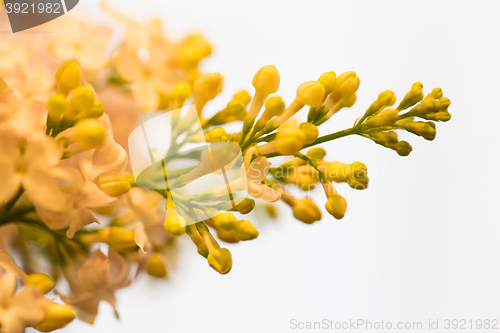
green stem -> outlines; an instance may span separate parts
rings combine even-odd
[[[334,140],[343,137],[354,134],[356,134],[356,130],[354,128],[350,128],[344,130],[326,135],[318,138],[312,143],[308,145],[304,146],[304,148],[305,148],[317,145],[326,142]]]
[[[10,211],[15,204],[17,202],[24,192],[24,188],[20,187],[17,193],[5,204],[4,209],[6,212]]]

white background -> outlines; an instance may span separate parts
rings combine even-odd
[[[392,89],[400,100],[415,81],[423,82],[425,94],[435,87],[442,87],[445,95],[451,99],[452,121],[438,124],[436,139],[433,143],[412,135],[402,136],[413,144],[414,152],[406,159],[361,137],[347,137],[323,146],[328,150],[327,159],[349,163],[358,159],[369,167],[370,188],[360,193],[342,185],[339,189],[349,202],[346,217],[339,222],[325,213],[322,221],[310,226],[294,220],[286,206],[282,206],[278,222],[261,218],[257,222],[261,234],[257,240],[230,247],[234,258],[233,272],[222,277],[210,268],[186,237],[181,240],[177,265],[171,268],[169,281],[155,281],[145,276],[118,294],[119,321],[114,318],[110,307],[103,303],[94,326],[75,322],[66,329],[72,332],[239,332],[291,332],[290,320],[306,321],[364,319],[372,321],[423,321],[426,328],[428,320],[461,319],[500,319],[500,225],[499,198],[500,127],[499,1],[281,1],[188,0],[142,1],[113,0],[108,2],[137,18],[158,16],[164,19],[166,32],[175,39],[194,31],[202,31],[213,45],[214,53],[203,65],[205,72],[221,71],[225,78],[223,95],[208,107],[215,109],[225,104],[233,93],[242,88],[251,89],[252,76],[261,65],[274,64],[281,73],[280,93],[288,103],[292,101],[298,84],[318,78],[323,72],[333,70],[338,74],[353,69],[362,80],[354,108],[343,110],[321,128],[322,134],[350,127],[382,90]],[[73,12],[98,20],[103,18],[97,0],[82,0]]]

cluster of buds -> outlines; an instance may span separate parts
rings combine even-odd
[[[436,126],[434,121],[441,121],[445,122],[452,118],[448,110],[448,108],[451,102],[448,98],[444,97],[441,88],[436,88],[424,98],[424,95],[422,91],[423,85],[418,82],[412,85],[411,89],[405,96],[396,109],[386,108],[393,105],[396,100],[394,93],[390,91],[386,91],[380,94],[378,98],[368,109],[365,114],[357,123],[355,127],[356,133],[372,139],[376,143],[396,151],[400,156],[408,156],[412,150],[411,145],[405,141],[399,141],[395,130],[405,130],[414,134],[422,137],[430,141],[434,140],[436,133]],[[424,120],[434,120],[432,121],[416,121],[415,118],[420,118]],[[400,112],[410,108],[412,109],[404,113]]]
[[[367,166],[360,162],[343,163],[326,159],[326,150],[317,146],[355,133],[406,157],[413,149],[408,142],[398,140],[396,130],[405,130],[430,141],[436,137],[436,121],[449,121],[449,101],[438,87],[424,98],[421,84],[416,82],[395,109],[396,95],[391,91],[382,92],[351,128],[321,136],[318,128],[340,110],[354,105],[361,80],[351,71],[338,75],[330,70],[314,80],[298,85],[294,99],[288,105],[277,94],[281,76],[273,64],[261,67],[251,81],[254,89],[237,91],[222,110],[210,110],[223,88],[224,79],[220,73],[201,73],[199,63],[213,51],[202,35],[191,35],[178,42],[167,39],[158,20],[142,23],[135,22],[104,4],[104,10],[125,25],[124,39],[109,58],[106,52],[111,28],[71,20],[68,28],[60,34],[42,35],[40,61],[30,57],[25,44],[0,41],[0,45],[20,57],[6,57],[0,65],[0,162],[2,185],[0,192],[0,333],[20,333],[28,326],[46,332],[61,328],[76,317],[92,324],[102,300],[116,306],[115,291],[129,285],[135,275],[144,274],[160,279],[167,277],[178,237],[189,237],[205,262],[219,274],[228,274],[234,266],[229,244],[257,239],[259,232],[252,222],[253,212],[261,207],[273,218],[277,216],[276,203],[280,201],[289,206],[295,219],[309,225],[322,219],[323,211],[313,200],[313,189],[319,189],[326,198],[325,211],[336,220],[346,216],[347,202],[334,186],[344,182],[352,189],[365,190],[369,183]],[[127,156],[128,139],[137,128],[145,131],[138,120],[138,111],[168,117],[170,123],[155,122],[158,132],[170,134],[172,140],[164,158],[155,159],[161,152],[150,147],[146,152],[154,163],[136,175],[131,148]],[[63,277],[69,287],[68,293],[59,291],[55,282]],[[224,181],[215,186],[198,181],[210,176]],[[34,64],[33,70],[21,73],[14,72],[27,63]],[[307,121],[298,121],[302,110],[307,109]],[[182,116],[178,111],[192,108],[197,110]],[[58,295],[64,304],[55,303],[51,295]],[[9,254],[16,252],[19,266]],[[286,159],[273,165],[278,156]]]

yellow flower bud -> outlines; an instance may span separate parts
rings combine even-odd
[[[255,131],[260,131],[269,121],[272,117],[278,116],[282,114],[285,108],[285,104],[280,96],[272,96],[267,99],[265,103],[265,110],[263,114],[260,118],[255,125]]]
[[[167,271],[162,257],[161,254],[157,253],[158,252],[153,252],[151,256],[149,257],[147,267],[147,271],[148,275],[153,276],[158,278],[162,278],[166,276],[167,275]]]
[[[445,122],[451,119],[451,115],[449,112],[445,111],[440,111],[438,112],[432,113],[424,115],[423,118],[429,120],[441,121]]]
[[[229,243],[238,243],[239,241],[240,240],[236,238],[233,230],[218,229],[216,230],[217,234],[217,237],[223,241]]]
[[[209,73],[200,76],[194,84],[194,90],[196,97],[201,99],[203,101],[209,101],[213,99],[221,92],[223,80],[222,76],[218,73]]]
[[[183,235],[186,231],[186,219],[182,216],[177,213],[174,208],[174,210],[168,210],[168,215],[164,223],[164,227],[167,232],[175,236],[179,236]]]
[[[268,115],[270,120],[273,116],[277,116],[281,114],[285,108],[285,104],[281,97],[279,96],[271,96],[266,100],[265,104],[265,108],[266,108],[264,112]]]
[[[45,316],[42,322],[33,326],[37,330],[43,332],[50,332],[62,328],[75,319],[76,315],[72,307],[68,305],[63,305],[55,302],[51,302],[46,309]]]
[[[110,246],[114,249],[119,252],[124,252],[137,249],[138,246],[135,240],[135,233],[131,230],[126,229],[119,227],[113,226],[109,228],[109,237],[107,241]]]
[[[438,103],[438,109],[441,110],[446,110],[449,106],[451,103],[451,102],[448,98],[444,97],[442,97],[437,101]]]
[[[72,90],[78,87],[81,83],[82,79],[81,70],[79,64],[75,61],[68,61],[62,65],[59,69],[56,74],[56,79],[61,89],[65,94]]]
[[[266,212],[270,218],[275,219],[277,218],[277,210],[275,205],[271,204],[266,204],[265,203],[264,208]]]
[[[396,109],[385,109],[381,114],[368,118],[364,123],[365,126],[370,127],[375,127],[389,125],[393,124],[394,122],[398,120],[398,112],[400,112]]]
[[[293,205],[293,216],[297,219],[305,223],[310,224],[314,223],[316,221],[320,220],[322,216],[321,212],[317,205],[309,198],[306,198],[299,200]]]
[[[394,92],[387,90],[378,95],[378,99],[377,99],[382,106],[391,106],[395,103],[396,99]]]
[[[434,88],[431,93],[431,96],[435,99],[439,99],[443,97],[443,93],[441,88]]]
[[[249,104],[251,100],[251,97],[249,93],[245,90],[242,90],[233,95],[233,99],[234,101],[238,101],[245,106]]]
[[[237,211],[241,214],[247,214],[251,212],[254,209],[255,205],[255,200],[249,198],[245,198],[239,203],[238,203],[234,209],[231,209]]]
[[[221,127],[216,127],[209,131],[208,136],[208,141],[211,142],[227,142],[228,139],[226,131]]]
[[[423,92],[422,91],[423,86],[421,82],[417,82],[412,85],[411,89],[405,96],[397,108],[399,110],[403,110],[408,108],[418,103],[423,100],[424,96]]]
[[[357,98],[357,96],[356,94],[352,94],[352,95],[345,97],[340,100],[340,106],[348,108],[353,106]]]
[[[104,110],[104,105],[101,101],[96,100],[94,103],[93,107],[87,112],[86,116],[93,118],[97,118],[101,117],[104,113],[105,109]]]
[[[237,222],[236,218],[233,214],[229,213],[221,213],[211,218],[217,228],[225,229],[226,230],[230,230],[234,228]]]
[[[393,92],[388,90],[383,92],[378,96],[378,97],[376,101],[372,103],[365,113],[365,117],[370,116],[377,113],[384,108],[388,106],[390,106],[394,104],[396,98]]]
[[[385,146],[389,146],[397,144],[398,140],[397,132],[393,131],[378,131],[376,132],[370,132],[370,136],[374,138],[375,138],[376,142],[378,141]]]
[[[352,77],[348,79],[338,87],[336,91],[336,95],[338,95],[338,98],[344,98],[350,96],[356,92],[359,87],[360,83],[360,79],[357,77]]]
[[[309,150],[306,155],[310,158],[313,159],[319,159],[319,160],[323,159],[326,154],[326,151],[322,148],[321,148],[316,147]]]
[[[354,189],[361,190],[365,189],[368,187],[369,177],[357,178],[351,177],[353,178],[348,178],[348,180],[347,182],[350,187]]]
[[[54,286],[54,282],[50,277],[43,273],[33,273],[28,275],[24,282],[25,285],[31,285],[35,287],[41,291],[44,294],[48,293]]]
[[[183,101],[190,97],[192,93],[192,88],[190,84],[187,82],[183,81],[178,83],[177,83],[174,88],[172,95],[172,99],[176,100],[180,100]]]
[[[183,41],[179,50],[176,57],[177,59],[177,64],[181,67],[186,69],[190,69],[195,68],[202,59],[207,56],[213,51],[210,45],[203,36],[198,34],[194,34],[189,36]]]
[[[314,107],[320,104],[325,94],[325,89],[322,84],[318,81],[309,81],[301,84],[297,89],[297,97],[303,105],[308,105]]]
[[[365,164],[361,162],[355,161],[349,166],[348,171],[348,177],[360,179],[366,177],[367,173],[367,168]]]
[[[92,149],[97,147],[101,145],[105,138],[105,131],[103,127],[102,123],[97,120],[93,119],[85,119],[78,122],[75,127],[75,138],[84,149]]]
[[[123,176],[117,173],[113,172],[102,172],[96,177],[94,181],[101,191],[112,197],[118,197],[126,193],[130,190],[131,186],[129,182],[125,180]]]
[[[215,270],[221,274],[225,274],[229,273],[232,268],[232,257],[231,253],[228,249],[224,248],[220,248],[211,250],[207,258],[209,265]]]
[[[436,128],[435,123],[431,122],[411,122],[403,124],[403,128],[408,131],[420,136],[424,137],[425,139],[430,141],[435,139],[436,133]]]
[[[334,217],[337,219],[339,219],[343,218],[347,208],[347,203],[345,199],[345,198],[340,195],[336,194],[332,194],[328,199],[325,205],[326,210]]]
[[[280,76],[278,71],[274,65],[266,65],[259,69],[255,75],[253,79],[252,83],[256,90],[256,91],[261,92],[268,95],[274,93],[278,90],[280,82]]]
[[[306,144],[307,145],[312,143],[317,139],[319,135],[319,131],[317,127],[313,124],[312,123],[304,122],[299,125],[299,129],[302,130],[306,137],[305,145]]]
[[[53,119],[58,119],[68,107],[68,105],[66,97],[62,94],[58,93],[50,97],[47,102],[47,106],[49,113],[50,117]]]
[[[352,78],[357,77],[356,73],[353,71],[349,71],[341,74],[337,77],[336,83],[337,87],[338,87],[344,83],[349,79]]]
[[[331,71],[323,74],[322,74],[318,80],[323,86],[325,90],[325,95],[329,95],[334,89],[336,84],[337,77],[336,79],[336,73],[332,71]]]
[[[256,229],[252,224],[252,223],[247,220],[240,220],[236,225],[234,229],[234,234],[236,238],[242,241],[245,241],[254,239],[258,237],[259,233]]]
[[[405,156],[409,155],[412,150],[412,148],[410,144],[408,142],[404,141],[399,141],[396,147],[396,152],[401,156]]]
[[[288,128],[277,132],[276,138],[275,140],[276,144],[276,148],[279,153],[283,155],[293,155],[302,149],[306,142],[307,138],[303,131],[299,129]]]
[[[70,98],[70,104],[73,109],[79,112],[88,112],[93,108],[94,104],[94,99],[95,99],[93,91],[88,87],[80,87],[73,91]]]

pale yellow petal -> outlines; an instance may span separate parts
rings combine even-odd
[[[156,86],[152,80],[145,79],[141,79],[134,83],[132,90],[134,98],[139,108],[144,111],[149,111],[156,110],[159,105],[159,95],[156,89]]]

